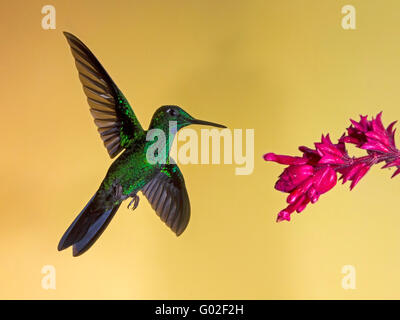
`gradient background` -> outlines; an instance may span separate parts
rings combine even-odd
[[[310,145],[328,131],[335,141],[349,124],[348,119],[363,114],[374,115],[383,109],[384,125],[400,118],[400,2],[368,0],[221,1],[35,1],[1,1],[0,8],[2,49],[0,53],[2,132],[0,227],[0,298],[45,299],[67,298],[188,299],[400,298],[400,217],[399,212],[400,178],[390,179],[392,172],[375,167],[351,193],[346,186],[339,185],[288,223],[275,223],[276,214],[284,207],[286,196],[272,188],[284,166],[264,162],[262,156],[266,151],[296,155],[298,145]],[[139,208],[132,214],[123,203],[116,217],[96,245],[83,256],[73,259],[71,250],[59,252],[55,249],[61,236],[98,187],[111,163],[93,124],[69,48],[62,34],[64,30],[74,33],[91,48],[131,103],[140,121],[146,128],[154,110],[162,104],[179,104],[196,117],[226,124],[230,128],[255,128],[255,170],[251,176],[234,176],[234,165],[182,165],[192,205],[192,219],[185,233],[179,239],[163,225],[143,197]],[[43,30],[41,8],[47,4],[53,4],[57,11],[57,30]],[[341,8],[347,4],[353,4],[357,11],[357,30],[343,30]],[[356,266],[357,290],[344,290],[341,285],[343,264]],[[57,290],[43,290],[41,268],[49,264],[56,267]]]

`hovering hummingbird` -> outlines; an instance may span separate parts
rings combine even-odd
[[[133,210],[137,208],[139,201],[137,193],[141,191],[163,222],[178,236],[184,231],[188,224],[190,217],[190,203],[183,176],[179,168],[172,159],[163,163],[153,163],[148,161],[146,155],[149,145],[154,142],[146,140],[147,131],[144,131],[127,100],[92,52],[76,37],[70,33],[64,32],[71,49],[83,88],[95,123],[110,157],[114,158],[123,151],[121,155],[113,162],[99,188],[67,230],[59,242],[58,251],[73,246],[73,256],[77,256],[88,250],[103,232],[125,199],[132,198],[127,208],[131,206]],[[186,126],[196,124],[227,128],[223,125],[195,119],[178,106],[166,105],[156,110],[152,118],[149,129],[161,129],[165,133],[167,141],[172,141],[176,132],[170,132],[169,127],[170,121],[175,121],[177,131]],[[166,149],[169,155],[171,145],[167,143]]]

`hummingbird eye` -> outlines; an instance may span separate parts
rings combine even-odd
[[[169,115],[174,116],[178,115],[177,114],[177,111],[175,109],[171,108],[170,108],[166,111]]]

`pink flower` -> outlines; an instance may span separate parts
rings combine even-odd
[[[287,220],[290,221],[290,216],[295,210],[299,213],[304,210],[309,202],[314,203],[319,199],[320,195],[328,191],[336,185],[337,179],[336,173],[333,169],[328,166],[318,169],[314,169],[312,174],[311,174],[294,188],[290,193],[287,199],[288,207],[283,210],[278,214],[277,221]]]
[[[348,135],[343,138],[344,142],[356,144],[359,148],[372,151],[386,153],[397,150],[395,146],[394,137],[394,132],[393,127],[396,122],[392,122],[386,130],[382,123],[381,118],[382,112],[377,115],[376,119],[372,118],[372,120],[368,121],[366,116],[360,116],[361,118],[360,122],[358,122],[351,120],[352,125],[347,129]]]
[[[386,163],[382,168],[398,167],[392,177],[400,173],[400,152],[395,145],[393,126],[395,122],[391,123],[385,130],[381,120],[381,113],[374,119],[368,120],[367,116],[361,116],[359,123],[351,119],[351,125],[347,130],[347,135],[342,135],[337,144],[333,144],[328,135],[321,137],[321,142],[315,143],[315,150],[302,146],[298,149],[303,153],[302,157],[279,155],[268,153],[263,156],[265,160],[287,165],[275,185],[275,189],[289,194],[287,198],[288,206],[278,213],[277,221],[290,220],[290,216],[295,211],[299,213],[304,210],[309,203],[315,203],[321,195],[332,189],[337,184],[337,173],[344,182],[351,181],[350,187],[351,191],[365,175],[373,165],[382,162]],[[345,143],[355,144],[359,148],[367,151],[367,155],[359,158],[350,157],[346,149]]]

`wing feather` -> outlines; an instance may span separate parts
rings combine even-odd
[[[105,146],[111,158],[113,158],[120,153],[123,149],[128,147],[145,133],[128,102],[106,71],[91,51],[76,37],[70,33],[64,32],[71,49],[72,54],[75,60],[75,64],[79,74],[79,78],[82,84],[84,92],[87,97],[87,101],[90,107],[90,111]]]
[[[190,219],[190,203],[183,176],[176,164],[168,164],[163,166],[148,183],[142,188],[142,192],[148,200],[152,207],[163,222],[178,236],[186,229]]]

